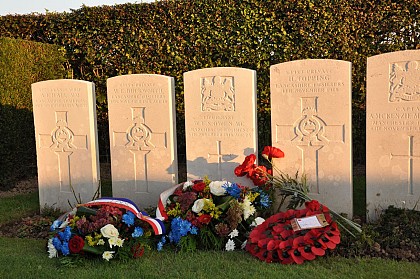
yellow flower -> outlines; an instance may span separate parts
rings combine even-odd
[[[246,197],[248,200],[248,201],[252,203],[260,194],[261,193],[255,192],[249,192],[246,196]]]
[[[172,209],[167,211],[167,214],[168,216],[172,216],[176,217],[181,215],[182,213],[180,208],[180,204],[178,203],[177,202],[175,208]]]
[[[87,240],[89,246],[95,246],[96,244],[96,243],[93,238],[92,236],[88,235],[84,238]]]

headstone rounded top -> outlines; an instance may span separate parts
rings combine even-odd
[[[185,75],[189,75],[193,73],[197,73],[209,71],[218,72],[216,71],[224,72],[228,71],[233,72],[239,72],[237,71],[246,72],[255,72],[255,70],[245,68],[235,67],[211,67],[209,68],[205,68],[193,70],[189,71],[184,73],[184,77]]]
[[[91,82],[82,80],[70,79],[56,79],[54,80],[47,80],[34,83],[31,85],[39,85],[52,84],[56,83],[61,85],[66,82],[71,83],[89,84],[94,84]]]
[[[169,79],[174,78],[169,76],[157,74],[125,74],[127,75],[122,75],[111,77],[106,80],[110,81],[115,80],[123,78],[157,78],[164,78]]]

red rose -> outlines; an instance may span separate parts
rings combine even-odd
[[[269,159],[276,158],[283,158],[285,153],[278,148],[270,146],[265,146],[263,150],[262,155],[266,155]]]
[[[198,219],[200,223],[205,224],[209,224],[212,218],[211,215],[207,214],[203,214],[199,216]]]
[[[203,182],[198,182],[200,183],[197,183],[192,186],[192,190],[196,192],[203,192],[206,186],[207,185]]]
[[[84,246],[84,239],[81,237],[76,235],[70,239],[68,243],[69,249],[71,253],[76,254],[81,252]]]

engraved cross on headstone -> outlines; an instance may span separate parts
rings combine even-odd
[[[408,194],[412,195],[414,194],[413,167],[413,160],[416,159],[420,159],[420,155],[414,155],[413,145],[414,143],[414,136],[408,136],[409,139],[408,144],[408,154],[396,154],[390,153],[390,158],[392,159],[395,157],[404,158],[408,159]]]
[[[75,135],[72,130],[68,126],[67,111],[56,111],[55,114],[56,122],[56,126],[50,134],[38,134],[38,139],[40,148],[49,148],[58,156],[58,172],[61,192],[71,192],[71,179],[70,156],[78,149],[88,149],[87,135]]]
[[[318,194],[320,193],[319,184],[319,164],[318,151],[331,142],[335,142],[344,143],[345,134],[344,133],[344,125],[327,125],[318,115],[317,97],[301,97],[301,117],[295,121],[293,125],[282,125],[276,124],[276,143],[284,141],[285,136],[301,150],[302,159],[302,172],[309,175],[314,185],[312,192]]]
[[[217,156],[217,161],[218,167],[217,165],[218,176],[218,180],[222,180],[223,179],[222,174],[222,165],[223,161],[228,161],[234,159],[236,156],[232,154],[222,154],[221,145],[221,141],[217,140],[219,141],[216,141],[216,147],[217,153],[208,153],[208,158],[212,157],[213,156]]]
[[[167,148],[167,143],[166,132],[153,132],[150,127],[146,124],[145,117],[145,107],[131,107],[132,123],[125,132],[119,132],[113,131],[113,145],[123,147],[133,154],[134,164],[134,174],[135,192],[149,192],[148,185],[147,156],[154,148],[161,147]]]

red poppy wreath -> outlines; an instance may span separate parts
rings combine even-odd
[[[270,217],[264,222],[251,231],[246,246],[246,250],[254,256],[265,262],[279,262],[283,264],[301,264],[306,260],[312,260],[319,256],[324,256],[327,249],[335,249],[336,245],[340,243],[340,232],[336,224],[331,217],[328,208],[315,200],[305,203],[305,208],[298,210],[291,209],[285,212],[278,213]],[[316,219],[320,222],[312,222]]]

